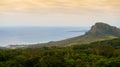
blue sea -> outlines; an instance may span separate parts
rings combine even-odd
[[[28,44],[43,43],[53,41],[57,41],[65,39],[74,37],[82,35],[90,28],[87,27],[0,27],[0,46],[16,45],[24,44]]]

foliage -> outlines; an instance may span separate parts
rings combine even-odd
[[[82,44],[84,45],[75,44],[74,46],[60,47],[50,47],[34,48],[30,48],[18,49],[14,49],[0,50],[0,67],[120,67],[120,39],[113,39],[115,40],[110,40],[94,42],[89,44]]]

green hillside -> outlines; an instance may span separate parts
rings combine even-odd
[[[96,41],[109,40],[110,39],[119,38],[120,36],[120,29],[116,27],[112,26],[109,25],[101,22],[99,22],[97,23],[91,27],[91,29],[83,35],[81,36],[79,36],[67,39],[64,40],[51,42],[42,44],[35,44],[31,46],[28,47],[34,47],[49,46],[68,46],[76,44],[85,44],[90,43]]]

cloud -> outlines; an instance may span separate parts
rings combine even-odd
[[[0,0],[0,20],[1,26],[17,26],[21,25],[22,26],[27,25],[25,26],[34,25],[43,26],[47,25],[62,26],[72,26],[87,25],[95,23],[93,22],[101,21],[115,24],[119,25],[120,13],[120,0]]]
[[[112,11],[110,10],[119,11],[120,9],[119,10],[120,6],[120,0],[0,0],[0,10],[1,10],[0,12],[4,12],[7,11],[7,12],[11,11],[9,12],[14,11],[22,11],[20,12],[29,11],[27,12],[31,11],[35,11],[39,10],[41,11],[54,9],[63,10],[70,10],[74,11],[91,9],[92,10],[101,10],[105,11],[103,10]]]

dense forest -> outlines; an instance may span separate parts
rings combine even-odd
[[[73,45],[75,46],[59,47],[54,46],[50,47],[33,48],[16,49],[1,49],[0,52],[0,67],[120,67],[120,39],[115,39],[111,40],[99,41],[88,44],[82,44],[84,45],[79,44]]]

